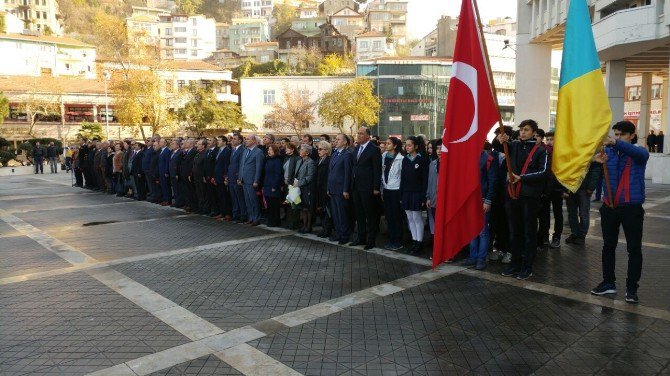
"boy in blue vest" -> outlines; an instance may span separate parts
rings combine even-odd
[[[620,121],[613,126],[614,137],[607,136],[604,153],[598,154],[594,160],[607,165],[609,181],[605,180],[603,184],[610,189],[604,189],[603,204],[600,209],[601,217],[601,225],[604,243],[602,251],[603,281],[590,292],[595,295],[615,294],[617,292],[615,282],[615,252],[618,242],[619,228],[623,227],[629,254],[625,301],[634,304],[639,302],[637,292],[642,266],[642,256],[641,249],[643,229],[644,210],[642,206],[645,200],[645,185],[644,176],[649,153],[645,148],[637,146],[632,143],[635,135],[635,125],[628,121]]]

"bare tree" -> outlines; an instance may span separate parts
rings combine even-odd
[[[265,116],[265,123],[267,127],[279,131],[292,131],[298,135],[302,134],[302,130],[309,126],[310,122],[314,121],[315,117],[314,113],[317,103],[311,100],[312,93],[306,90],[290,89],[284,87],[282,100],[275,103],[271,112]]]

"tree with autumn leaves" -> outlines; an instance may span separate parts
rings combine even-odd
[[[360,126],[373,126],[377,124],[379,119],[378,115],[381,105],[380,98],[374,94],[374,86],[371,80],[363,78],[357,78],[349,82],[337,86],[332,90],[323,94],[318,103],[318,113],[322,120],[337,127],[343,133],[353,135],[356,129]]]
[[[312,93],[306,90],[291,89],[285,88],[283,92],[282,100],[275,103],[272,107],[272,111],[265,115],[265,126],[271,129],[283,132],[291,131],[298,135],[302,135],[303,131],[316,118],[314,113],[317,103],[311,99]]]
[[[179,120],[186,123],[186,129],[198,136],[202,136],[207,129],[217,129],[227,132],[244,128],[254,128],[251,124],[245,121],[245,119],[238,104],[231,102],[219,102],[213,89],[190,85],[185,92],[188,102],[176,112]]]

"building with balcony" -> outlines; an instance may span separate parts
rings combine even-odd
[[[245,45],[244,53],[244,57],[253,59],[257,63],[266,63],[274,60],[278,58],[278,42],[257,42]]]
[[[607,89],[614,121],[624,119],[630,111],[626,110],[628,94],[627,77],[633,75],[640,83],[640,111],[637,121],[639,141],[644,146],[646,135],[652,130],[668,132],[668,75],[670,64],[670,1],[632,0],[589,0],[594,38],[605,76]],[[552,49],[559,49],[562,45],[569,3],[565,0],[533,1],[518,0],[517,71],[524,71],[524,77],[518,77],[516,84],[517,98],[517,113],[524,118],[534,118],[542,122],[550,116],[548,111],[550,65]],[[662,91],[661,121],[652,121],[653,88],[658,86],[660,79]]]
[[[146,45],[159,46],[160,44],[160,29],[159,24],[161,15],[166,16],[170,16],[169,12],[163,9],[144,7],[135,7],[134,5],[132,15],[126,19],[126,28],[129,40],[135,40]]]
[[[330,23],[322,23],[315,21],[321,19],[314,19],[309,22],[310,28],[302,28],[300,23],[293,22],[299,27],[297,28],[293,27],[278,35],[276,40],[279,44],[280,54],[285,53],[296,48],[318,48],[323,55],[334,54],[344,55],[350,53],[352,49],[351,43],[347,37],[343,35]],[[321,24],[317,27],[313,29],[312,25]]]
[[[335,14],[341,10],[345,8],[349,8],[357,12],[359,11],[359,3],[354,0],[325,0],[319,4],[319,11],[321,15],[325,17],[329,17]]]
[[[387,38],[383,33],[375,31],[370,31],[357,35],[355,38],[355,57],[356,61],[369,60],[394,54],[394,48],[393,44],[387,42]]]
[[[383,138],[393,135],[405,139],[408,135],[425,134],[431,139],[436,138],[441,134],[446,110],[445,106],[452,64],[452,60],[448,58],[432,57],[383,57],[376,59],[357,62],[357,76],[371,79],[374,83],[376,94],[381,98],[381,106],[378,126],[372,128],[372,132]]]
[[[366,7],[365,16],[368,31],[377,31],[382,32],[389,37],[396,43],[402,45],[406,44],[406,27],[407,1],[393,0],[374,0]]]
[[[226,23],[218,22],[216,24],[216,49],[219,50],[224,49],[228,49],[230,45],[230,40],[229,33],[230,25]]]
[[[0,56],[7,56],[0,65],[0,75],[13,76],[51,76],[55,77],[64,76],[91,78],[96,77],[96,51],[95,47],[71,38],[51,36],[23,34],[0,34]]]
[[[268,21],[263,18],[234,18],[229,29],[229,44],[228,49],[239,54],[243,51],[245,45],[252,43],[265,42],[269,41],[269,28]]]
[[[358,34],[364,32],[366,26],[365,25],[364,15],[349,7],[345,7],[330,16],[330,21],[337,29],[341,34],[346,35],[349,40],[353,41]]]
[[[168,15],[159,15],[160,57],[167,60],[202,60],[211,56],[216,49],[216,31],[215,20],[202,15],[198,15],[190,16],[182,14],[172,14]]]
[[[275,1],[273,0],[241,0],[241,7],[242,13],[245,18],[264,18],[268,19],[272,16],[272,11]]]
[[[267,127],[265,123],[265,116],[272,111],[274,104],[282,101],[286,92],[300,91],[309,93],[310,101],[316,102],[325,93],[332,90],[337,86],[351,81],[353,77],[305,76],[261,76],[257,77],[248,77],[240,78],[241,104],[242,112],[250,123],[256,126],[256,133],[275,132]],[[340,132],[337,128],[321,120],[315,107],[314,111],[315,119],[311,124],[305,124],[305,131],[314,134],[328,133],[335,134]]]
[[[60,36],[63,32],[62,19],[60,15],[57,0],[5,0],[0,3],[0,12],[11,13],[23,22],[24,29],[38,32],[42,34]]]

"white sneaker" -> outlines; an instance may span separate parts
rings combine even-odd
[[[493,250],[489,255],[489,260],[492,261],[497,261],[501,259],[503,254],[504,253],[496,250]]]
[[[504,264],[508,264],[511,263],[512,258],[512,254],[509,252],[507,252],[502,259],[502,261],[500,261]]]

